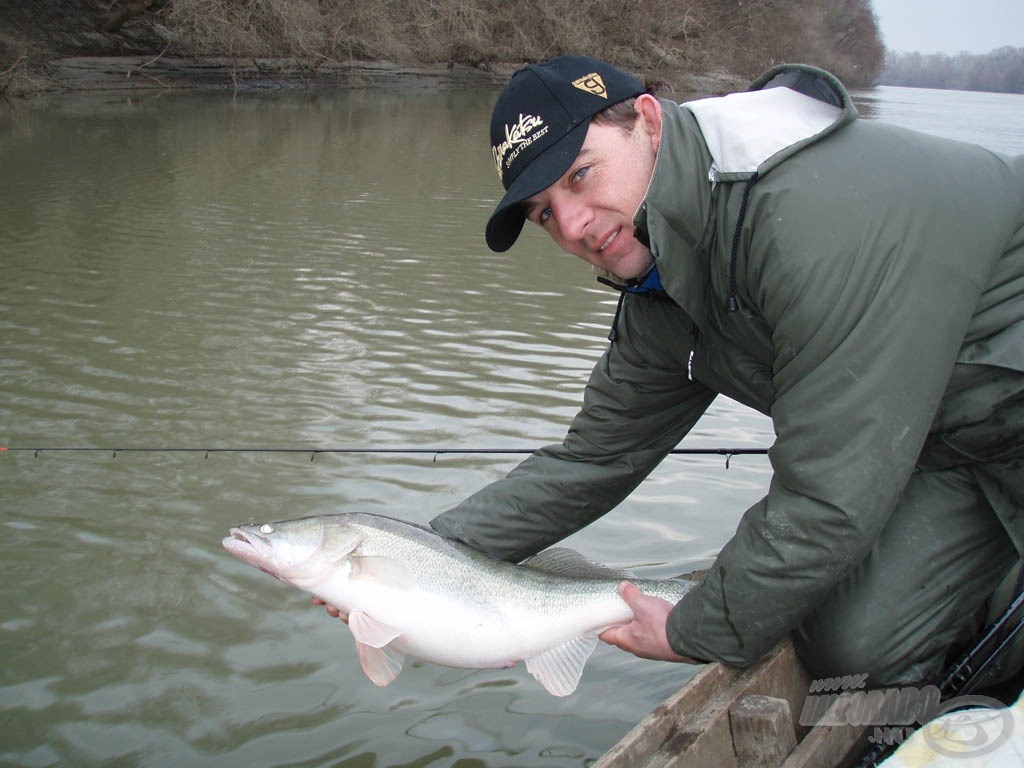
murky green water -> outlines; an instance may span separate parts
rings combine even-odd
[[[235,523],[357,509],[424,521],[515,466],[518,456],[233,452],[133,452],[114,448],[524,448],[559,440],[577,405],[587,373],[604,348],[616,296],[597,286],[587,268],[530,231],[513,253],[497,257],[484,246],[481,232],[499,188],[487,152],[486,123],[493,94],[334,93],[194,94],[56,102],[41,110],[0,108],[0,447],[104,447],[102,452],[0,452],[0,764],[35,766],[580,766],[592,761],[693,672],[686,667],[642,661],[599,647],[575,695],[557,700],[519,669],[467,672],[414,663],[389,688],[377,689],[362,675],[348,630],[292,590],[225,554],[219,541]],[[568,542],[595,559],[662,577],[706,565],[769,480],[766,459],[670,458],[618,511]],[[723,400],[685,443],[688,447],[767,446],[772,434],[767,420]]]

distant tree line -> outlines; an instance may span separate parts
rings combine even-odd
[[[1005,46],[986,54],[978,55],[964,52],[956,55],[888,52],[884,70],[879,79],[879,84],[886,85],[1024,94],[1024,48]]]

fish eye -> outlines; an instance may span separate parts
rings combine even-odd
[[[274,532],[273,526],[268,523],[264,523],[264,524],[260,526],[259,531],[262,534],[270,534]]]

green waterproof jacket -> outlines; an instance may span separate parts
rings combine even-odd
[[[626,293],[614,342],[593,369],[581,408],[562,444],[542,448],[510,473],[431,522],[437,531],[507,559],[519,561],[587,525],[622,501],[683,438],[719,392],[770,416],[777,436],[769,454],[774,474],[767,495],[746,512],[701,584],[673,609],[667,627],[670,644],[683,656],[742,665],[751,663],[802,621],[870,550],[913,471],[969,464],[993,467],[985,492],[1019,550],[1024,552],[1024,170],[1024,159],[859,118],[843,86],[827,73],[800,65],[769,71],[744,93],[679,105],[663,100],[663,133],[652,183],[634,221],[639,237],[648,237],[666,295]]]

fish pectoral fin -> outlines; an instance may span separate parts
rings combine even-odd
[[[394,558],[378,555],[353,555],[350,559],[353,568],[351,576],[352,580],[367,580],[385,584],[390,588],[400,591],[412,591],[420,587],[415,575],[406,564]]]
[[[528,671],[554,696],[565,696],[570,694],[576,689],[586,662],[596,647],[598,639],[597,635],[589,634],[580,636],[526,659],[525,664]]]
[[[401,634],[400,630],[376,619],[360,609],[350,612],[348,624],[358,644],[375,648],[383,648]]]
[[[380,687],[386,686],[396,679],[403,666],[404,660],[404,655],[388,647],[375,647],[362,643],[357,642],[357,651],[361,666],[367,677],[376,685]]]

